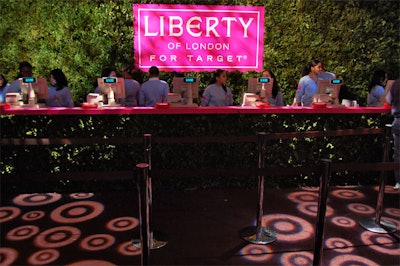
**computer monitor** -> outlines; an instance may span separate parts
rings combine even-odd
[[[35,93],[36,98],[39,100],[47,99],[49,97],[48,90],[47,82],[46,78],[25,77],[23,78],[19,78],[21,90],[22,95],[28,95],[30,89],[33,89]]]
[[[182,105],[191,105],[193,104],[193,100],[195,97],[195,99],[199,97],[199,82],[197,78],[191,77],[174,77],[172,81],[172,90],[174,95],[180,100]],[[168,99],[170,99],[170,96],[168,96]],[[173,99],[171,96],[171,100]]]
[[[318,87],[318,91],[316,95],[314,95],[314,99],[315,97],[318,102],[324,102],[328,104],[338,104],[339,102],[339,98],[340,88],[342,83],[342,79],[331,79],[329,80],[318,80],[317,83]]]
[[[102,94],[106,95],[109,99],[110,95],[111,88],[114,95],[114,100],[116,101],[119,99],[124,99],[125,97],[125,91],[124,78],[108,77],[102,77],[97,79],[99,91]]]
[[[249,93],[253,93],[258,95],[262,98],[270,98],[272,97],[273,79],[274,78],[266,77],[260,77],[256,78],[250,78],[248,81],[248,85],[247,92]]]

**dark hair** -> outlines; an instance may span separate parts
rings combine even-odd
[[[23,77],[22,73],[22,69],[27,67],[28,69],[29,67],[32,72],[32,68],[33,68],[31,64],[29,62],[25,61],[21,62],[19,64],[19,70],[17,78]]]
[[[378,70],[375,70],[368,85],[368,90],[370,93],[372,89],[377,85],[383,86],[382,82],[384,81],[386,77],[386,73],[385,71],[381,69],[376,69]]]
[[[112,71],[116,72],[115,68],[109,67],[107,67],[103,69],[101,73],[102,77],[109,77],[109,75],[110,75]]]
[[[304,76],[308,75],[311,71],[311,68],[314,67],[320,63],[322,63],[322,61],[314,59],[313,59],[304,66],[301,72],[301,75]]]
[[[275,77],[275,75],[270,69],[266,69],[262,72],[269,72],[271,76],[271,78],[273,78],[272,96],[272,98],[274,98],[275,99],[277,95],[280,90],[280,88],[277,81]]]
[[[216,83],[217,80],[216,79],[218,76],[219,78],[224,71],[225,73],[225,70],[219,69],[218,69],[213,72],[213,76],[210,83],[212,84]],[[227,90],[226,85],[224,84],[222,84],[222,87],[226,94]]]
[[[4,89],[8,82],[9,81],[5,78],[4,74],[0,73],[0,75],[3,79],[4,80],[3,84],[0,88],[1,90]]]
[[[52,69],[50,73],[56,81],[56,86],[55,84],[56,90],[60,90],[69,85],[66,78],[64,74],[61,69]]]
[[[29,62],[25,61],[22,61],[24,62],[20,62],[19,67],[19,71],[23,70],[22,69],[22,68],[27,67],[31,68],[32,70],[32,66]]]
[[[159,71],[158,67],[154,66],[152,66],[151,68],[150,66],[149,73],[150,77],[155,77],[159,75]]]

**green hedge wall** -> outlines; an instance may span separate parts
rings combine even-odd
[[[146,133],[152,133],[154,140],[158,137],[203,137],[256,136],[257,132],[275,133],[317,131],[327,131],[339,129],[366,128],[382,128],[392,120],[389,115],[372,114],[364,115],[300,115],[270,115],[223,115],[135,115],[53,116],[1,116],[2,125],[1,138],[102,138],[100,139],[141,137]],[[1,146],[0,174],[55,173],[134,171],[136,164],[144,161],[143,143],[121,144],[94,144],[90,145]],[[380,162],[382,158],[383,135],[370,135],[368,136],[355,136],[312,138],[297,138],[267,141],[266,166],[287,167],[308,166],[318,164],[320,159],[325,158],[332,159],[333,163],[348,162]],[[172,169],[195,170],[202,169],[255,169],[258,164],[258,154],[257,143],[197,143],[159,144],[155,142],[152,146],[152,169]],[[172,178],[158,177],[154,179],[157,187],[171,188],[253,186],[257,183],[254,178],[241,176],[221,177],[208,174],[200,177],[191,177],[180,175]],[[350,173],[346,172],[335,173],[334,184],[353,184],[377,182],[378,175],[371,173]],[[301,174],[292,177],[276,176],[267,180],[270,184],[276,186],[294,186],[315,185],[314,177]],[[85,186],[85,179],[78,185]],[[62,187],[69,185],[67,181]]]
[[[124,61],[133,62],[133,35],[132,2],[139,3],[241,5],[265,5],[265,17],[264,66],[270,68],[275,72],[283,91],[286,103],[291,104],[302,66],[313,58],[320,58],[325,62],[327,69],[342,77],[353,95],[363,106],[366,102],[367,83],[373,70],[379,67],[387,70],[391,79],[397,78],[400,72],[399,34],[400,22],[399,1],[390,1],[378,0],[374,1],[298,0],[224,0],[217,1],[195,0],[154,0],[150,1],[114,0],[13,0],[0,2],[0,16],[2,20],[0,30],[0,71],[11,81],[16,77],[19,62],[25,60],[31,62],[34,67],[34,75],[48,78],[51,69],[62,68],[66,74],[73,92],[75,104],[78,105],[84,101],[86,94],[94,89],[95,78],[99,76],[104,66],[116,66],[119,70]],[[245,89],[248,77],[257,74],[253,72],[240,73],[230,72],[228,78],[237,103]],[[211,75],[207,72],[193,73],[201,79],[201,91],[208,85]],[[162,77],[171,83],[171,73],[163,73]],[[146,78],[142,72],[140,79]]]

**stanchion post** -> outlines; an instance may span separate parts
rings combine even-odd
[[[359,224],[366,229],[373,232],[378,233],[393,233],[397,231],[397,228],[395,224],[389,221],[381,219],[383,205],[384,191],[385,193],[386,178],[387,174],[386,171],[381,171],[379,188],[376,208],[375,213],[375,217],[369,218],[364,219],[359,221]],[[392,124],[385,124],[385,140],[384,144],[383,157],[382,162],[389,162],[389,155],[391,147],[391,134]]]
[[[147,181],[147,187],[149,216],[149,222],[151,230],[151,237],[150,248],[152,249],[156,249],[160,248],[164,246],[168,243],[167,238],[165,234],[160,232],[161,231],[153,231],[152,214],[152,204],[153,200],[152,193],[152,179],[151,175],[152,163],[152,134],[144,134],[144,156],[145,164],[146,162],[149,166],[149,173]]]
[[[276,240],[276,232],[268,228],[262,226],[263,209],[264,195],[264,186],[265,178],[261,171],[265,166],[266,140],[266,132],[258,132],[258,149],[259,153],[258,160],[258,168],[260,172],[258,176],[258,196],[257,209],[256,226],[251,226],[243,229],[240,234],[243,239],[251,243],[256,244],[268,244]]]
[[[322,167],[320,178],[320,182],[318,206],[317,218],[316,229],[315,242],[313,264],[314,266],[321,265],[321,261],[323,252],[324,225],[325,224],[326,208],[329,184],[331,173],[331,167],[332,161],[328,159],[321,159],[321,169]]]
[[[137,178],[138,195],[139,205],[139,210],[140,232],[140,245],[142,250],[141,265],[149,265],[151,242],[150,218],[148,196],[148,186],[147,188],[148,180],[148,171],[149,165],[146,163],[138,163],[137,166],[138,173]]]
[[[380,183],[377,201],[375,216],[375,222],[380,225],[381,220],[383,205],[383,201],[386,182],[386,178],[387,174],[386,171],[381,171],[380,179]],[[384,146],[383,157],[382,161],[385,162],[389,162],[389,153],[391,145],[391,133],[392,125],[386,123],[385,128],[385,141]]]

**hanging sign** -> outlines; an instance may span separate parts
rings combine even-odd
[[[251,70],[262,71],[264,39],[264,7],[258,6],[231,6],[195,5],[133,4],[134,32],[134,54],[136,67],[146,70],[152,66],[156,66],[160,69],[166,71],[204,71],[217,69],[247,71]]]

